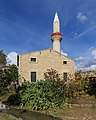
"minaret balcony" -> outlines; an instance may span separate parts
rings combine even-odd
[[[58,32],[57,33],[53,33],[51,36],[51,39],[53,43],[53,40],[60,40],[61,42],[62,38],[62,34]]]
[[[51,36],[51,37],[58,36],[62,37],[62,34],[58,32],[57,33],[53,33]]]

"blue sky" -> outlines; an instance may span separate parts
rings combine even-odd
[[[64,53],[67,53],[68,56],[76,61],[76,68],[81,68],[85,69],[96,68],[96,0],[0,0],[0,49],[4,50],[5,54],[8,54],[16,52],[18,54],[39,50],[50,48],[52,48],[51,38],[52,30],[53,19],[56,12],[58,12],[61,24],[61,32],[63,35],[63,39],[61,43],[61,48]]]

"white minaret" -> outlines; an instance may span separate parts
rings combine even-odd
[[[53,45],[53,50],[58,51],[56,52],[60,52],[61,51],[60,47],[60,43],[62,39],[62,34],[60,32],[60,22],[58,16],[58,14],[56,13],[54,18],[53,25],[53,35],[52,33],[51,38]]]

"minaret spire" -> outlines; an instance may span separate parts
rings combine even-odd
[[[51,38],[53,45],[53,50],[58,51],[56,52],[60,52],[61,51],[60,46],[60,42],[62,39],[62,34],[60,32],[60,23],[59,18],[57,13],[56,11],[53,23],[53,35],[52,33]]]
[[[60,23],[59,18],[57,13],[56,11],[53,23],[53,33],[58,32],[60,32]]]
[[[55,13],[54,22],[58,21],[59,23],[59,18],[57,12]]]

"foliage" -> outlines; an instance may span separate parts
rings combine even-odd
[[[21,102],[21,106],[26,106],[31,108],[35,110],[47,110],[51,109],[51,110],[55,111],[57,107],[60,107],[64,105],[66,100],[66,95],[65,97],[66,91],[66,87],[63,81],[61,81],[59,75],[57,71],[53,69],[48,69],[48,71],[44,74],[45,78],[44,80],[41,80],[35,83],[33,83],[25,82],[20,88],[19,95],[20,93]]]
[[[81,72],[77,72],[76,74],[75,72],[75,80],[73,80],[68,83],[67,84],[67,96],[71,99],[75,98],[82,94],[87,93],[90,88],[89,83],[89,78],[87,77],[83,77]]]
[[[56,70],[50,69],[52,70],[48,70],[44,75],[45,75],[45,79],[37,82],[36,83],[32,83],[26,82],[20,87],[20,91],[19,92],[21,100],[21,106],[26,106],[31,108],[35,110],[47,110],[51,109],[56,110],[56,108],[60,107],[65,104],[66,100],[66,98],[72,99],[77,97],[82,94],[87,93],[94,89],[91,89],[93,85],[92,86],[93,81],[91,84],[89,77],[87,75],[86,77],[82,76],[82,72],[80,71],[75,74],[75,79],[71,80],[73,79],[69,80],[70,75],[68,78],[67,82],[64,83],[64,81],[60,79],[58,72]],[[96,90],[95,88],[94,91]]]
[[[9,67],[11,68],[4,71],[5,73],[6,80],[11,81],[9,83],[13,82],[17,82],[18,80],[18,69],[16,65],[12,65]]]
[[[12,106],[10,105],[15,106],[19,106],[21,101],[20,98],[17,93],[12,94],[10,95],[5,103],[6,104],[9,106]]]
[[[3,52],[3,50],[0,50],[0,66],[6,65],[7,59],[6,61],[6,56]]]
[[[47,79],[51,79],[54,80],[52,79],[56,80],[60,80],[60,74],[58,74],[58,72],[56,70],[52,69],[47,69],[47,71],[48,72],[44,73],[44,78]]]
[[[27,82],[22,85],[20,89],[20,90],[19,94],[20,92],[21,102],[21,106],[27,106],[35,110],[47,110],[49,109],[56,110],[56,108],[61,106],[61,105],[65,104],[66,97],[65,94],[66,88],[63,82],[62,81],[47,79],[45,80],[41,80],[35,83],[31,83]]]
[[[6,91],[7,90],[7,86],[8,82],[4,79],[4,74],[2,70],[0,70],[0,94]]]
[[[45,78],[46,79],[35,82],[29,83],[31,82],[25,82],[17,89],[17,93],[19,94],[15,94],[11,96],[10,96],[8,100],[10,104],[17,105],[20,103],[21,107],[25,107],[30,108],[34,110],[42,110],[49,111],[51,110],[56,111],[56,109],[61,107],[65,105],[67,98],[71,99],[75,98],[84,93],[89,93],[96,96],[96,83],[94,78],[94,80],[90,80],[90,79],[87,75],[86,77],[82,76],[82,72],[80,71],[75,74],[75,81],[73,76],[71,80],[71,75],[68,76],[67,80],[64,84],[64,81],[60,79],[60,76],[56,70],[52,69],[48,69],[48,71],[44,74]],[[16,80],[17,82],[18,76],[17,67],[12,65],[10,69],[5,71],[4,74],[1,70],[0,74],[3,74],[0,76],[2,76],[7,79],[3,79],[3,83],[2,80],[0,77],[2,83],[0,90],[2,91],[1,88],[3,89],[3,85],[5,90],[13,81],[13,84]]]
[[[88,89],[88,93],[91,95],[94,95],[96,98],[96,78],[94,77],[90,77],[89,80],[90,78],[89,83],[89,85],[90,89]]]
[[[81,80],[80,78],[81,83],[81,87],[82,87],[84,92],[90,94],[91,95],[95,95],[96,97],[96,77],[94,76],[96,73],[95,69],[94,71],[87,71],[84,73],[83,74],[81,78],[80,76]],[[79,75],[81,73],[82,75],[82,71],[80,73],[79,71]]]
[[[9,69],[6,69],[2,70],[1,68],[0,73],[0,93],[3,93],[7,91],[11,86],[15,84],[16,81],[17,83],[18,77],[18,70],[16,66],[14,65],[12,65],[12,67],[11,65]]]

